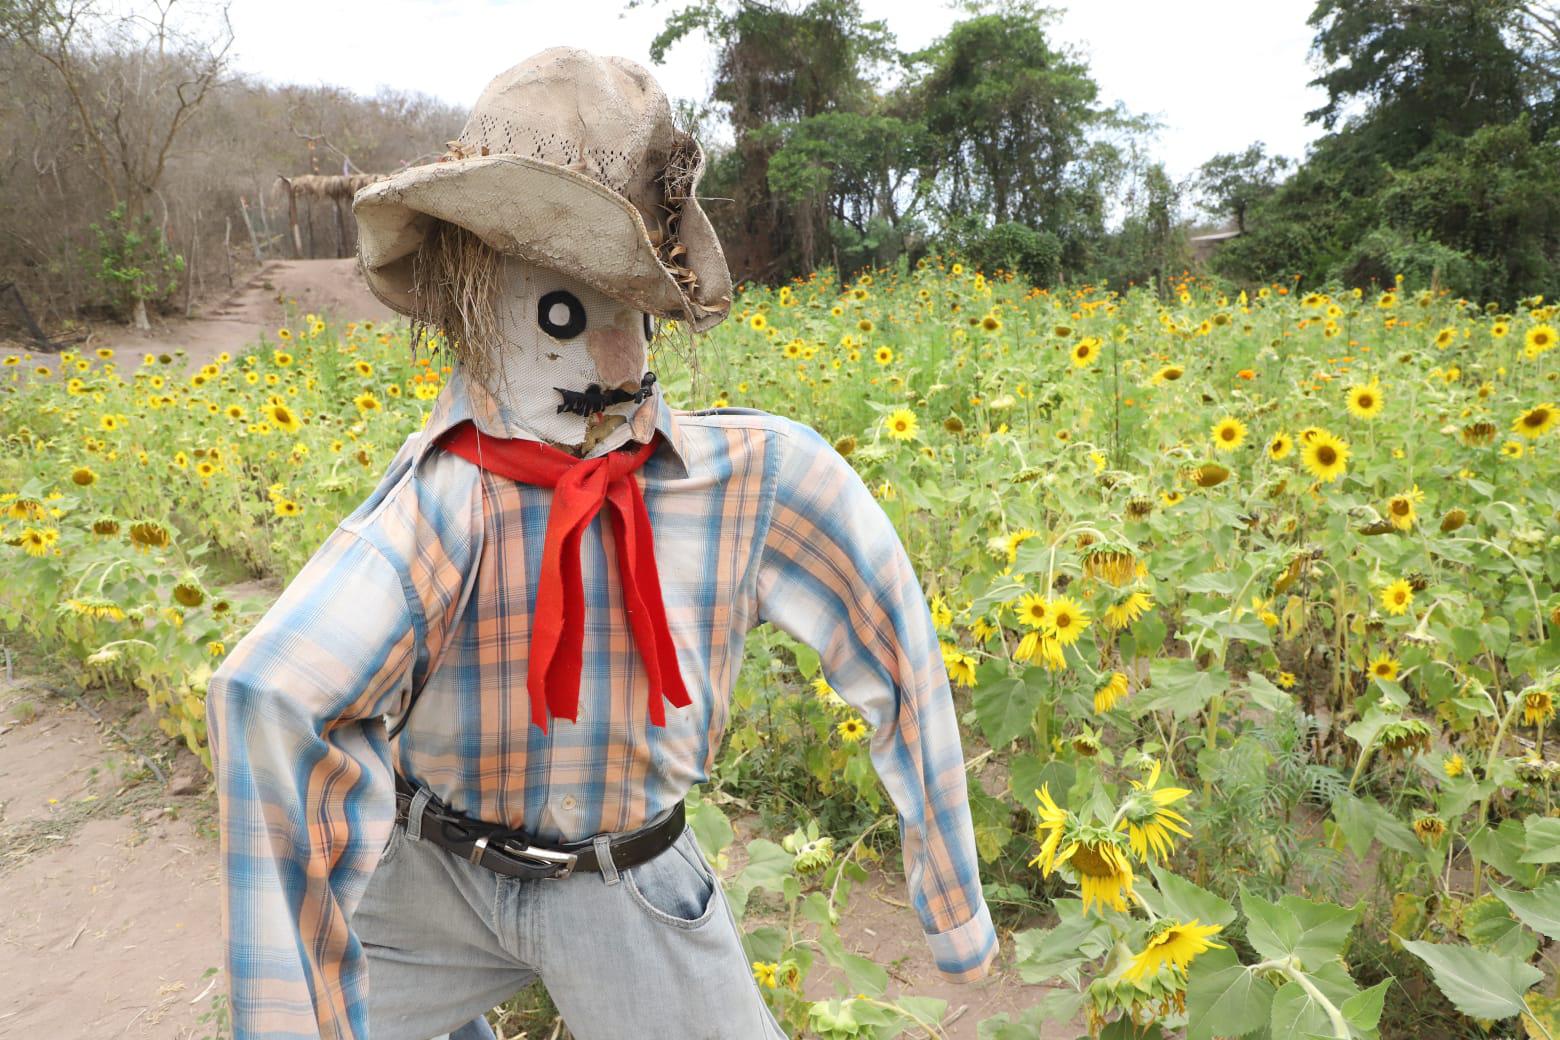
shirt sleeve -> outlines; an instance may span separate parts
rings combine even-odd
[[[908,889],[939,972],[951,982],[970,982],[987,975],[997,956],[999,943],[981,887],[960,735],[946,669],[923,591],[891,521],[849,464],[812,429],[791,422],[758,568],[756,591],[759,620],[767,620],[819,653],[825,680],[873,726],[869,747],[870,760],[898,810]]]
[[[208,730],[218,782],[225,938],[235,1038],[363,1038],[367,1036],[367,968],[365,954],[348,924],[392,831],[394,815],[393,777],[382,714],[395,711],[415,652],[414,626],[401,578],[382,553],[353,532],[338,527],[211,677],[207,691]]]

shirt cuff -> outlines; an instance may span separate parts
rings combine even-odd
[[[945,932],[925,933],[935,965],[945,980],[957,983],[973,982],[987,975],[995,962],[999,951],[998,939],[987,904],[982,900],[978,911],[969,921]]]

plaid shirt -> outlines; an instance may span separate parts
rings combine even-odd
[[[655,394],[655,424],[665,441],[638,473],[652,523],[670,629],[692,705],[668,708],[665,728],[649,725],[646,684],[596,517],[581,554],[588,605],[578,723],[553,719],[546,734],[531,723],[525,687],[529,630],[552,491],[497,477],[432,446],[438,434],[468,417],[485,433],[508,437],[496,401],[457,369],[421,432],[408,438],[374,492],[339,525],[209,681],[208,721],[220,792],[225,934],[235,1036],[361,1038],[367,1034],[367,959],[349,923],[394,824],[393,768],[471,816],[523,829],[544,843],[636,828],[708,777],[723,736],[747,631],[766,620],[818,651],[827,682],[870,723],[869,755],[898,812],[909,892],[939,970],[951,981],[972,981],[987,974],[999,947],[981,885],[955,709],[928,605],[894,528],[857,474],[814,430],[776,415],[675,413]],[[421,690],[405,730],[389,742],[385,716],[399,717],[413,688]]]

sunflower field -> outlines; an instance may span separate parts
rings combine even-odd
[[[855,466],[893,519],[922,579],[961,716],[978,850],[1007,965],[1035,989],[1034,1007],[981,1022],[983,1040],[1035,1037],[1043,1023],[1072,1022],[1095,1038],[1560,1037],[1560,811],[1551,728],[1560,681],[1560,312],[1534,297],[1504,312],[1425,290],[1302,292],[1287,284],[1238,293],[1185,276],[1167,296],[1087,286],[1048,292],[930,260],[913,268],[744,289],[728,320],[688,351],[672,329],[652,362],[674,404],[765,408],[814,425]],[[188,372],[179,351],[135,357],[62,356],[59,369],[16,355],[0,371],[0,623],[49,651],[82,681],[144,697],[168,734],[204,757],[204,688],[212,669],[420,426],[450,371],[444,351],[412,350],[407,329],[302,316],[250,351]],[[694,813],[695,830],[723,868],[733,835],[720,803],[758,805],[786,838],[749,841],[731,896],[740,915],[760,888],[792,911],[747,933],[755,973],[781,1020],[799,1036],[886,1038],[939,1021],[942,1000],[884,997],[887,972],[839,946],[836,911],[895,827],[867,755],[868,727],[827,684],[812,653],[775,632],[754,631],[717,772]],[[836,1000],[805,1000],[801,985],[819,953],[849,978]]]

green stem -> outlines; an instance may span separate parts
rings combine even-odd
[[[1319,1005],[1327,1016],[1336,1040],[1349,1040],[1351,1035],[1347,1021],[1340,1010],[1321,992],[1304,972],[1299,969],[1298,962],[1292,955],[1262,962],[1249,968],[1250,972],[1276,970],[1301,987],[1311,999]]]

